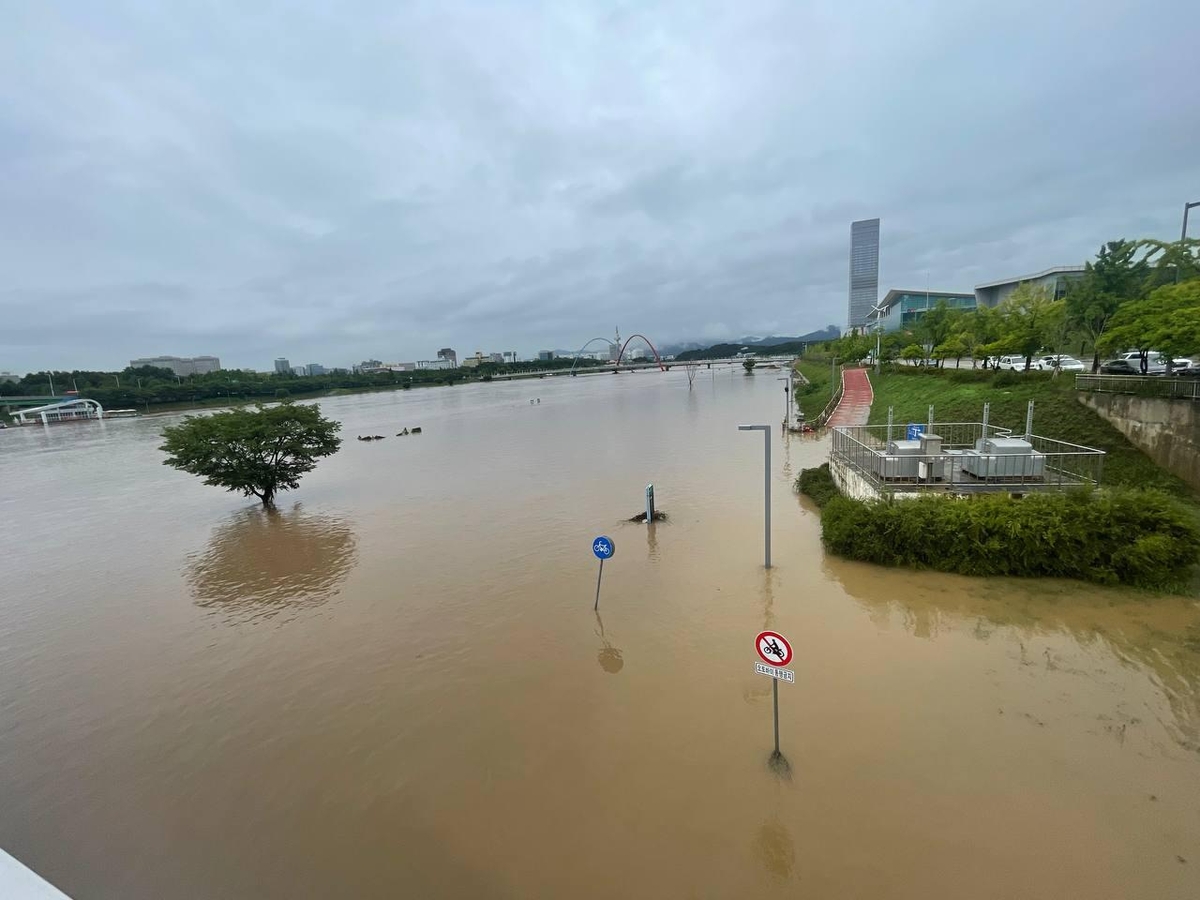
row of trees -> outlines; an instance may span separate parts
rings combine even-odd
[[[570,368],[572,359],[509,364],[486,363],[474,368],[375,373],[369,374],[345,372],[302,377],[289,373],[266,373],[232,369],[184,377],[176,376],[171,370],[146,366],[114,372],[86,371],[80,370],[31,373],[16,382],[0,384],[0,396],[39,396],[73,391],[100,402],[105,408],[138,407],[166,403],[186,403],[215,400],[276,400],[313,395],[337,389],[381,389],[414,387],[491,379],[495,374],[554,368]],[[579,367],[599,365],[597,361],[580,359]]]
[[[922,315],[909,329],[880,336],[881,358],[940,362],[946,359],[986,360],[999,355],[1021,354],[1027,370],[1038,352],[1091,354],[1093,372],[1099,368],[1102,355],[1132,349],[1140,352],[1144,372],[1151,349],[1169,356],[1200,353],[1200,240],[1190,239],[1171,243],[1152,240],[1107,242],[1086,266],[1082,277],[1071,282],[1063,301],[1056,300],[1049,289],[1025,282],[997,307],[955,311],[943,301]],[[849,335],[831,343],[827,349],[849,363],[860,361],[875,351],[876,335]]]

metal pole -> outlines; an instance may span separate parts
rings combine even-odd
[[[771,537],[770,520],[771,476],[770,449],[771,441],[770,434],[771,430],[769,425],[738,425],[738,431],[762,431],[764,435],[764,536],[765,549],[764,565],[768,570],[771,566]]]
[[[1190,208],[1200,206],[1200,201],[1194,202],[1185,202],[1184,209],[1181,233],[1181,254],[1184,250],[1184,241],[1186,240],[1188,216]],[[1176,266],[1175,278],[1175,282],[1178,283],[1180,278],[1180,266]]]
[[[1034,409],[1035,404],[1032,399],[1028,403],[1025,436],[1025,440],[1027,441],[1031,440]]]
[[[598,611],[598,607],[604,559],[600,559],[599,571],[597,583],[595,603],[594,606],[594,611]]]
[[[770,429],[767,425],[764,434],[764,525],[765,547],[765,569],[771,569],[771,451]]]
[[[778,700],[778,680],[772,678],[773,689],[774,725],[774,757],[780,757],[779,736],[779,723]]]

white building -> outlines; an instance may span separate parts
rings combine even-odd
[[[178,376],[182,377],[195,374],[202,374],[219,371],[221,367],[219,358],[212,356],[199,356],[191,358],[187,358],[172,356],[149,357],[130,360],[130,367],[135,368],[146,366],[168,369]]]

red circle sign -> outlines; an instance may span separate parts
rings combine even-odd
[[[785,666],[791,661],[793,653],[789,642],[779,633],[771,631],[763,631],[757,635],[755,643],[757,653],[763,661],[770,665],[780,667]]]

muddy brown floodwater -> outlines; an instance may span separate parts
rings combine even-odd
[[[103,898],[689,897],[1056,898],[1196,898],[1200,893],[1200,617],[1196,603],[1058,582],[968,579],[847,564],[822,553],[817,516],[789,487],[798,469],[822,461],[825,442],[774,435],[774,570],[761,569],[762,437],[736,431],[740,422],[779,422],[785,400],[775,371],[702,373],[690,391],[683,372],[564,378],[326,399],[322,409],[343,422],[346,442],[271,514],[159,464],[157,418],[0,432],[0,845],[80,900]],[[780,687],[782,741],[791,778],[771,772],[770,681],[754,673],[754,635],[767,625],[792,639],[797,683]],[[598,615],[593,612],[596,533],[616,538]],[[651,527],[630,523],[651,480],[671,521]]]

